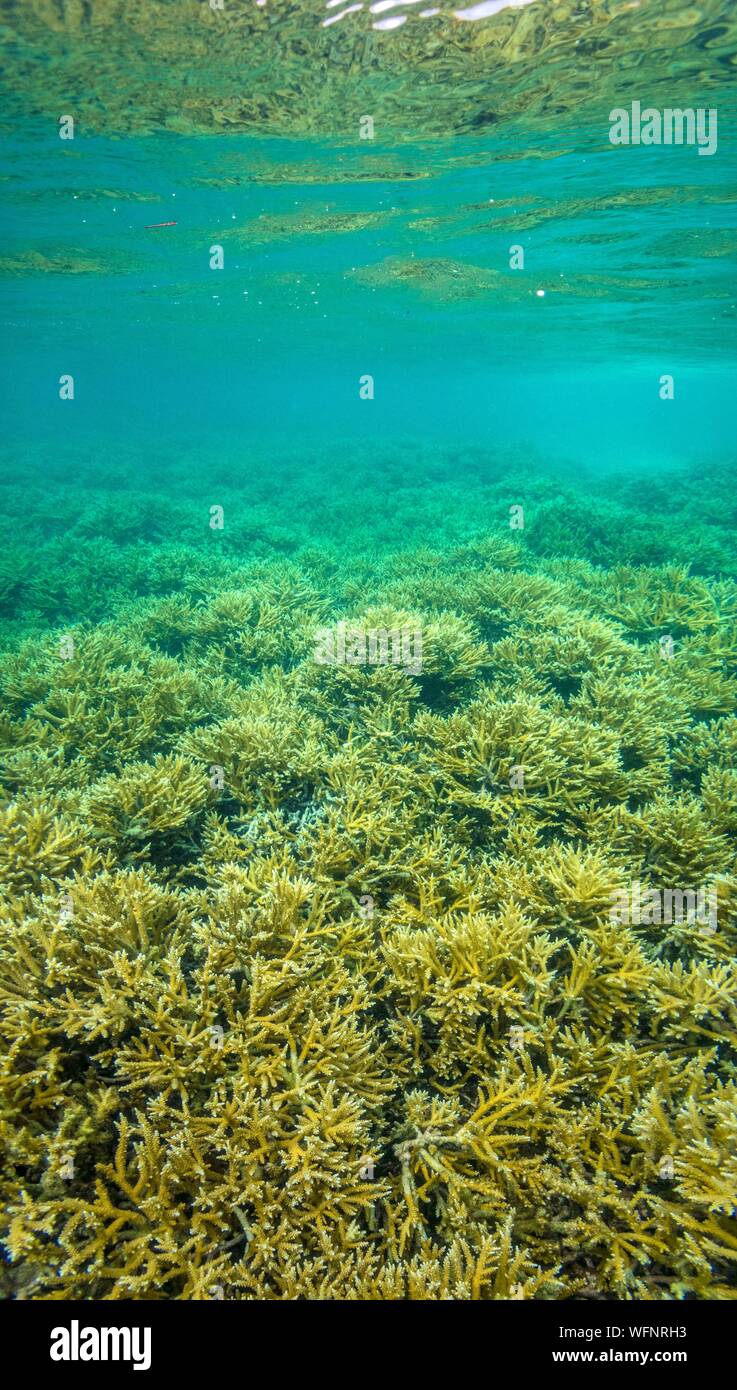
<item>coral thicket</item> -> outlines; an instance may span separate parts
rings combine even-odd
[[[0,810],[0,1108],[6,1285],[22,1298],[247,1299],[734,1298],[737,1254],[737,851],[736,584],[727,492],[693,538],[673,534],[664,500],[679,491],[680,516],[700,505],[687,478],[580,488],[518,467],[489,474],[473,456],[412,465],[397,455],[393,513],[375,511],[370,461],[321,495],[315,474],[292,463],[285,506],[254,468],[247,487],[181,465],[178,487],[135,491],[82,476],[55,493],[53,506],[30,483],[19,528],[9,491],[2,579],[2,806]],[[313,659],[316,630],[341,621],[369,629],[420,628],[423,667],[324,665]],[[613,920],[612,899],[635,881],[642,891],[711,886],[719,903],[715,931],[698,921]],[[523,529],[509,528],[510,506],[528,507]],[[209,527],[210,505],[223,505],[223,531]]]

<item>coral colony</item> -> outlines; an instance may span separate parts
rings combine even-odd
[[[397,575],[391,547],[380,565],[338,530],[322,556],[310,549],[309,471],[305,466],[301,553],[245,561],[238,553],[214,552],[184,464],[163,492],[116,493],[117,538],[102,558],[86,524],[108,504],[94,466],[55,489],[55,518],[79,535],[63,590],[51,587],[57,541],[18,495],[6,581],[27,627],[2,658],[6,798],[2,816],[3,1116],[7,1242],[15,1281],[26,1297],[560,1298],[572,1293],[651,1296],[671,1287],[709,1298],[730,1288],[734,1253],[735,1086],[728,1059],[735,1028],[735,841],[737,799],[734,649],[726,639],[737,612],[737,585],[675,564],[668,518],[651,527],[652,565],[622,570],[609,498],[568,491],[529,509],[524,531],[510,532],[505,479],[458,499],[453,522],[469,539],[446,544],[447,501],[425,520],[422,563]],[[394,663],[327,665],[315,660],[315,632],[343,623],[367,631],[422,631],[422,671]],[[556,560],[561,517],[577,518],[582,552],[590,534],[611,534],[609,555]],[[373,460],[343,483],[345,511],[361,496],[379,505]],[[142,514],[191,539],[139,545]],[[340,590],[362,569],[362,603],[347,611]],[[662,659],[661,626],[680,633],[672,659]],[[652,912],[664,885],[672,885],[673,911]],[[718,523],[703,534],[706,548],[723,544]],[[530,474],[526,496],[547,487]],[[640,524],[634,484],[630,528]],[[478,536],[478,508],[491,520]]]
[[[701,415],[702,364],[723,353],[735,289],[724,259],[735,248],[711,91],[671,90],[671,28],[654,41],[661,7],[516,4],[364,6],[278,5],[125,3],[126,40],[115,60],[120,5],[5,4],[15,57],[7,134],[28,156],[7,193],[20,218],[0,265],[11,287],[17,413],[3,448],[0,519],[0,979],[3,1295],[32,1300],[719,1300],[735,1298],[737,1258],[737,542],[734,474],[714,410]],[[99,1330],[60,1316],[52,1359],[151,1358],[122,1318]],[[678,71],[709,74],[719,4],[683,12]],[[636,114],[622,74],[638,75],[646,54],[652,83]],[[678,359],[675,310],[688,325],[688,361]],[[591,91],[599,43],[603,90]]]

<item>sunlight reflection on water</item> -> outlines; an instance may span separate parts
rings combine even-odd
[[[533,3],[535,0],[478,0],[478,3],[451,12],[455,18],[464,21],[474,21],[490,17],[505,9],[519,9]],[[369,14],[378,16],[393,10],[404,10],[407,5],[412,6],[423,3],[423,0],[375,0],[368,7]],[[375,20],[372,25],[375,30],[388,31],[403,26],[410,13],[399,13]],[[350,14],[364,10],[365,6],[362,2],[347,5],[322,21],[324,27],[330,26],[341,20]],[[417,12],[420,18],[432,18],[442,13],[438,6],[430,6]],[[333,10],[344,0],[326,0],[326,9]]]

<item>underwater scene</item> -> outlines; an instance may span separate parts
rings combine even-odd
[[[356,1300],[719,1301],[737,1298],[737,299],[736,6],[717,0],[2,0],[2,441],[0,445],[0,1088],[2,1298],[29,1300]]]

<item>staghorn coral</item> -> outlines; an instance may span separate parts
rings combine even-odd
[[[468,498],[450,517],[444,470],[396,485],[400,542],[362,522],[344,535],[356,494],[371,489],[372,467],[345,478],[329,517],[308,476],[294,473],[305,503],[285,551],[279,498],[255,521],[233,494],[233,534],[215,552],[194,490],[176,489],[177,543],[160,536],[156,494],[121,509],[101,550],[95,532],[115,510],[102,485],[77,480],[58,510],[76,528],[65,619],[29,562],[5,594],[15,611],[0,665],[4,804],[0,812],[0,1122],[8,1281],[25,1298],[285,1299],[732,1298],[736,1297],[737,867],[735,852],[734,582],[725,572],[689,574],[683,554],[622,566],[599,524],[607,496],[570,513],[571,547],[551,558],[534,527],[511,540],[506,524],[510,497],[531,486],[542,514],[550,496],[534,474],[476,478],[468,458]],[[330,666],[314,660],[315,631],[344,619],[368,630],[415,624],[424,634],[421,671],[390,664]],[[636,879],[645,890],[716,885],[718,930],[690,921],[612,921],[612,898]],[[54,522],[38,492],[22,546],[55,556]],[[602,560],[585,560],[586,519]],[[663,628],[676,639],[672,659],[658,650]]]
[[[27,889],[42,890],[44,886],[59,881],[85,865],[90,871],[99,860],[98,856],[88,853],[84,847],[82,826],[79,822],[56,813],[53,803],[42,797],[31,797],[7,804],[0,811],[0,893],[12,895]]]

